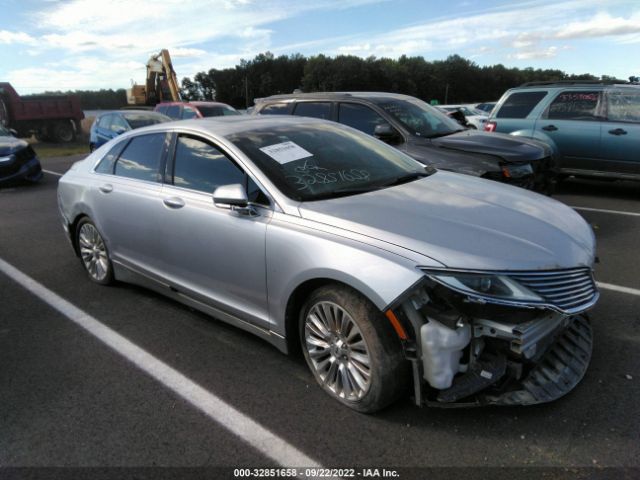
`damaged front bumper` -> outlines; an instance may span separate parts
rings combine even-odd
[[[392,310],[407,332],[411,332],[403,342],[405,354],[413,369],[415,404],[444,407],[456,407],[490,405],[529,405],[553,401],[570,392],[582,379],[589,365],[592,349],[592,328],[584,312],[595,304],[599,295],[589,269],[575,269],[565,271],[543,272],[514,272],[509,278],[518,279],[519,285],[533,296],[540,296],[540,300],[527,303],[482,296],[449,288],[429,275],[394,303]]]

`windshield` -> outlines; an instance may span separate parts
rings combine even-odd
[[[431,138],[448,135],[455,132],[463,130],[459,123],[419,99],[409,99],[395,100],[385,99],[378,102],[378,105],[391,115],[414,135],[422,137]]]
[[[124,115],[125,119],[132,129],[136,129],[142,127],[166,122],[171,120],[170,118],[165,116],[161,114],[144,113],[142,114],[128,114]]]
[[[365,134],[326,122],[280,126],[235,134],[227,137],[264,172],[280,191],[290,198],[300,201],[309,201],[363,193],[393,185],[408,182],[429,174],[423,165],[395,149]]]
[[[225,116],[232,115],[241,115],[238,111],[229,106],[224,105],[214,106],[207,106],[199,105],[197,107],[203,117]]]

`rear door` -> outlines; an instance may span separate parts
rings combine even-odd
[[[272,211],[267,198],[245,172],[218,146],[198,136],[179,134],[174,142],[175,153],[167,171],[161,202],[161,216],[158,223],[163,241],[162,256],[166,264],[166,279],[181,293],[248,322],[265,328],[269,327],[267,303],[265,251],[266,229]],[[255,205],[255,215],[250,215],[214,206],[212,193],[218,186],[240,183],[246,187],[249,200]]]
[[[569,170],[602,170],[600,142],[601,126],[604,113],[602,91],[583,89],[585,90],[569,89],[558,93],[536,122],[535,127],[536,133],[540,134],[540,138],[548,137],[556,146],[560,155],[558,167]]]
[[[95,197],[91,203],[94,207],[93,216],[105,238],[113,260],[156,279],[164,268],[160,246],[163,206],[160,196],[162,185],[162,171],[165,159],[169,136],[165,132],[135,136],[129,141],[117,158],[106,156],[96,169],[95,185],[90,194]]]
[[[607,121],[603,123],[601,135],[602,161],[603,167],[606,171],[627,174],[640,175],[640,88],[619,88],[604,93],[607,98]]]

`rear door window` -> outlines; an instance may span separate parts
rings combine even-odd
[[[154,182],[161,182],[160,169],[166,146],[166,134],[162,133],[137,136],[133,137],[118,159],[115,166],[115,175],[123,177]]]
[[[502,118],[521,119],[526,118],[535,107],[548,93],[544,91],[540,91],[536,92],[516,92],[511,94],[502,105],[496,115],[497,118]]]
[[[303,102],[297,104],[294,111],[294,115],[310,117],[331,120],[331,102]]]
[[[119,154],[127,143],[126,141],[122,141],[118,143],[104,156],[95,169],[97,173],[113,174],[114,170],[114,166]]]
[[[566,91],[560,93],[552,102],[549,106],[545,116],[549,119],[566,120],[599,120],[600,93],[597,91]]]
[[[351,103],[339,103],[338,122],[344,124],[373,136],[376,125],[387,123],[383,117],[367,106]]]
[[[262,115],[285,115],[289,114],[289,104],[285,103],[273,103],[275,104],[270,104],[263,108],[259,113]]]

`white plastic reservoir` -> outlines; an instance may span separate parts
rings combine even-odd
[[[433,387],[437,389],[446,389],[452,385],[453,377],[459,370],[462,351],[470,342],[471,330],[468,324],[454,330],[430,318],[420,329],[424,375],[425,380]]]

